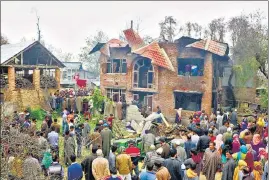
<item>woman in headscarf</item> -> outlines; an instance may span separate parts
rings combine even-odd
[[[251,143],[252,149],[257,152],[254,156],[254,161],[257,161],[258,160],[258,156],[259,150],[260,148],[264,148],[266,147],[264,143],[262,142],[261,137],[259,134],[255,134],[253,137],[253,141]]]
[[[244,117],[241,123],[241,131],[243,131],[247,129],[248,123],[247,117]]]
[[[222,138],[223,136],[224,135],[220,134],[216,136],[216,140],[214,141],[216,145],[217,146],[215,146],[218,151],[219,149],[223,143]]]
[[[240,160],[245,160],[246,155],[247,151],[247,147],[245,145],[241,145],[243,146],[240,146],[240,151],[239,152],[232,155],[236,162],[238,162]]]
[[[238,134],[234,134],[236,135],[233,135],[232,150],[233,153],[239,152],[240,150],[240,143]]]
[[[263,134],[263,128],[265,127],[265,123],[263,118],[261,117],[259,117],[257,122],[256,123],[256,134]]]
[[[261,180],[262,178],[263,172],[262,170],[262,166],[261,162],[255,161],[254,164],[253,174],[254,176],[254,180]]]
[[[253,151],[253,150],[250,144],[247,144],[246,146],[248,150],[247,154],[246,155],[245,161],[247,164],[249,168],[249,169],[251,173],[254,167],[254,154],[257,152]]]
[[[234,171],[233,180],[239,180],[239,172],[243,170],[243,168],[247,166],[247,164],[244,160],[240,160],[239,159],[238,164]]]

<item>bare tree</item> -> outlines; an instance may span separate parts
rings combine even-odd
[[[36,26],[37,24],[37,30],[38,40],[40,43],[41,39],[42,36],[41,35],[40,24],[39,20],[40,22],[40,15],[39,17],[38,12],[36,8],[32,8],[31,10],[32,14],[34,12],[36,15],[37,21]]]
[[[176,19],[172,16],[166,16],[164,21],[160,22],[159,25],[161,30],[160,35],[160,40],[163,41],[173,42],[175,35],[176,35],[177,23]]]
[[[186,26],[186,31],[188,36],[191,37],[192,32],[193,28],[193,26],[191,22],[187,22],[185,26]]]
[[[197,23],[192,23],[192,28],[195,33],[195,37],[197,38],[201,38],[202,36],[202,26]]]

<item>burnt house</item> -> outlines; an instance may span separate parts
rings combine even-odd
[[[50,109],[46,100],[49,94],[49,93],[53,93],[60,88],[60,79],[61,75],[60,68],[64,68],[65,66],[62,62],[55,57],[51,52],[38,41],[27,41],[22,43],[1,45],[1,71],[0,82],[1,88],[1,101],[10,102],[14,103],[18,105],[18,109],[23,110],[28,107],[38,107],[40,106],[45,109]]]
[[[143,104],[148,106],[154,112],[158,105],[167,118],[174,118],[177,108],[183,108],[183,114],[187,115],[195,111],[199,111],[203,109],[209,114],[217,109],[223,101],[222,98],[222,79],[224,67],[229,66],[229,56],[228,58],[229,49],[228,44],[209,40],[195,39],[184,36],[172,43],[167,43],[153,42],[149,44],[145,44],[141,37],[132,29],[128,29],[124,31],[127,42],[123,42],[117,39],[112,39],[106,43],[99,43],[94,47],[90,53],[101,51],[99,61],[101,65],[100,78],[100,86],[102,93],[106,95],[114,101],[119,101],[121,96],[125,96],[127,100],[130,104],[132,100],[136,100]]]

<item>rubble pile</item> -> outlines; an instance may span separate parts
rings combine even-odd
[[[186,127],[182,125],[180,125],[174,124],[167,127],[165,124],[166,123],[156,124],[158,123],[153,123],[153,125],[152,125],[150,130],[154,135],[158,137],[158,136],[163,137],[172,137],[178,134],[179,134],[180,131],[186,131],[186,132],[188,131]]]
[[[115,139],[128,138],[134,138],[138,136],[138,134],[133,134],[135,133],[128,132],[124,124],[121,120],[114,120],[112,126],[112,132],[113,136]]]

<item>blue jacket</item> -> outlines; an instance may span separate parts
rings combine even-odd
[[[82,167],[80,164],[76,163],[72,163],[68,168],[68,180],[81,180],[83,176]]]

